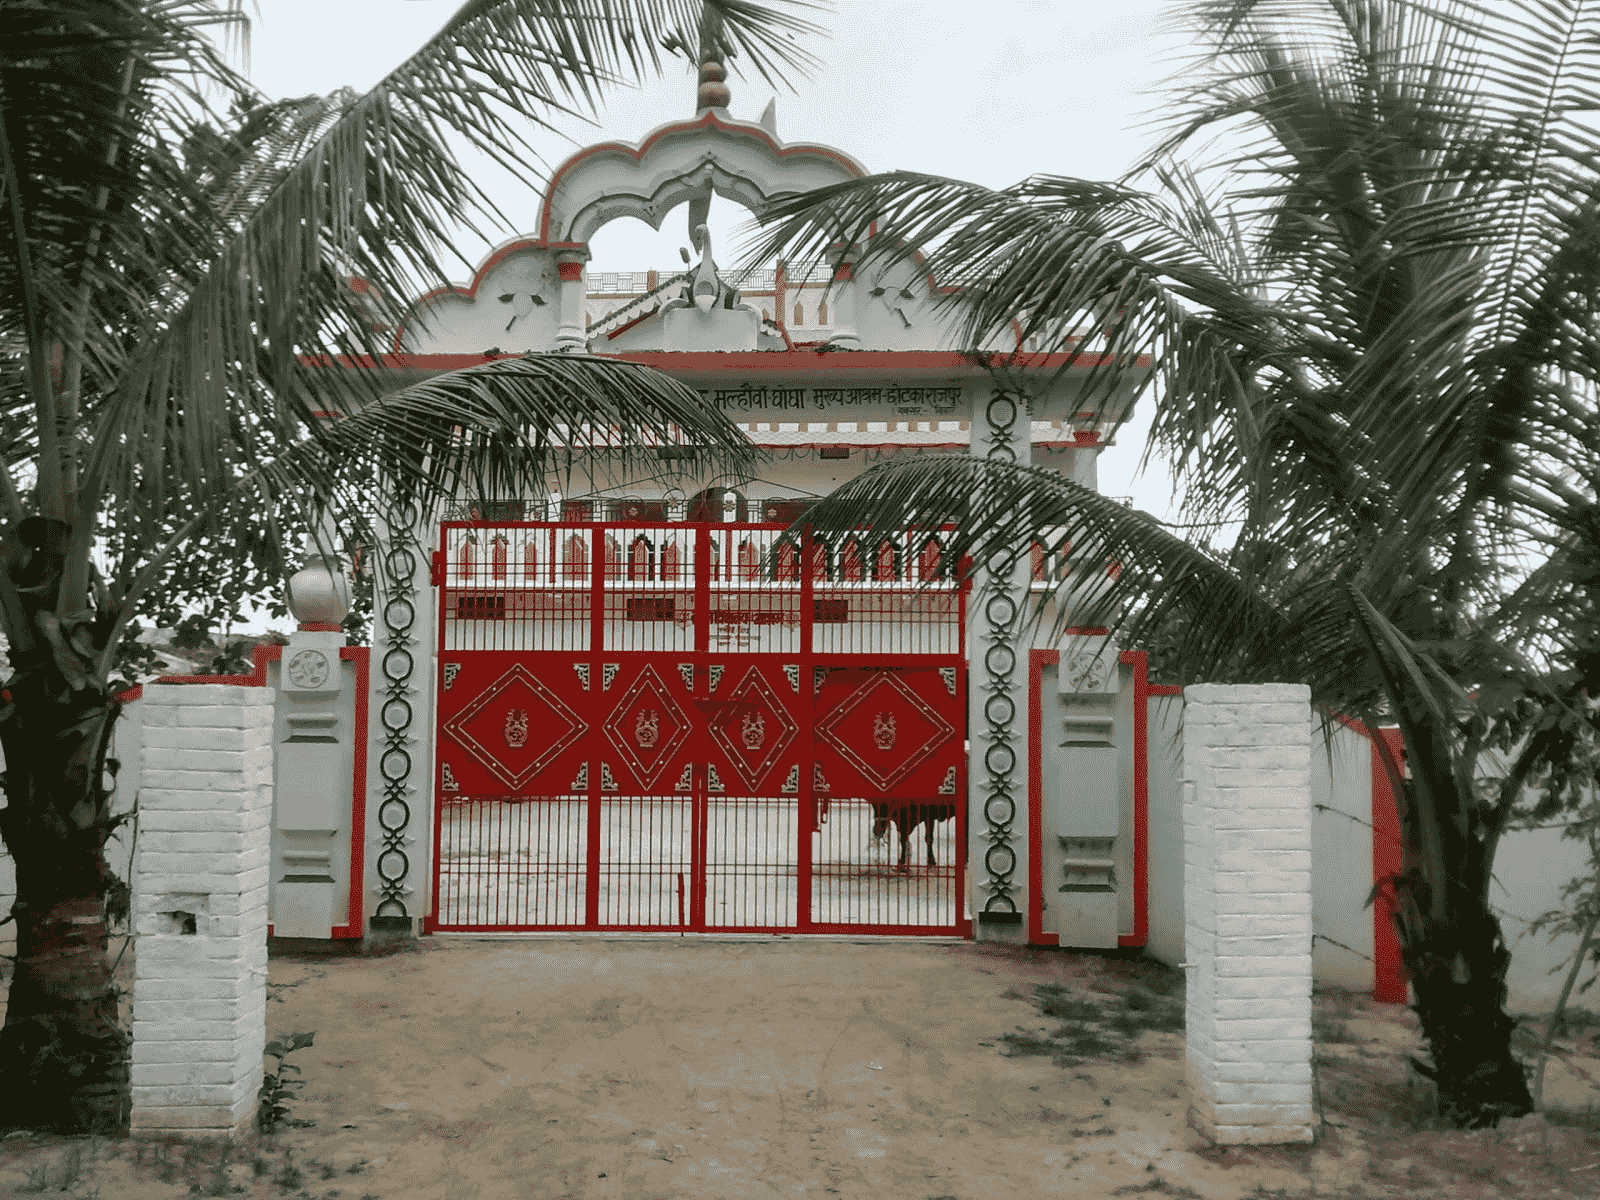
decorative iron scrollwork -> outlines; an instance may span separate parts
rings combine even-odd
[[[412,678],[415,672],[416,575],[421,561],[414,533],[421,517],[416,505],[399,499],[388,506],[389,545],[379,560],[384,603],[381,612],[384,648],[378,667],[382,677],[382,703],[379,713],[383,742],[378,764],[383,790],[376,817],[381,843],[374,863],[379,899],[373,913],[373,923],[408,927],[411,917],[405,898],[415,891],[407,884],[410,862],[406,849],[411,810],[413,760],[409,748],[417,742],[411,731],[414,719]],[[446,763],[441,769],[441,789],[454,791],[457,786]],[[453,682],[460,664],[445,664],[445,687]]]
[[[982,909],[983,913],[1020,913],[1012,891],[1018,857],[1011,843],[1012,826],[1017,814],[1014,774],[1018,758],[1013,739],[1014,706],[1010,697],[1018,659],[1011,640],[1018,607],[1010,592],[1017,561],[1015,553],[1000,550],[985,563],[989,596],[984,612],[988,645],[982,665],[987,678],[983,687],[991,696],[985,707],[984,803],[983,813],[987,827],[983,835],[989,846],[983,857],[986,877],[979,886],[990,893]],[[1018,453],[1012,443],[1021,410],[1014,396],[997,391],[985,410],[989,447],[985,458],[996,463],[1017,463]]]

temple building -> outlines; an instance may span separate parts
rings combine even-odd
[[[415,298],[383,363],[397,387],[497,355],[577,351],[651,365],[690,386],[767,452],[754,479],[611,477],[579,468],[539,493],[426,512],[398,504],[387,513],[391,543],[380,550],[370,679],[332,672],[271,681],[323,712],[360,697],[372,715],[322,733],[361,748],[355,819],[335,820],[332,804],[280,805],[274,834],[273,917],[277,937],[357,936],[364,928],[938,933],[1088,946],[1143,945],[1143,660],[1087,629],[1047,646],[1021,624],[1027,601],[1043,590],[1068,606],[1079,581],[1037,553],[1001,574],[952,562],[934,528],[825,548],[793,530],[808,505],[879,461],[931,453],[969,453],[1057,470],[1093,488],[1108,417],[1080,403],[1081,381],[1104,342],[1089,329],[1068,354],[1034,354],[1008,333],[974,356],[958,340],[950,288],[915,258],[859,271],[848,253],[828,267],[737,272],[718,262],[706,222],[713,194],[754,211],[775,199],[866,174],[846,151],[781,139],[772,104],[757,122],[733,117],[723,67],[708,58],[701,63],[696,112],[631,142],[605,141],[571,155],[529,203],[529,232],[494,248],[467,281]],[[682,271],[589,272],[590,242],[609,221],[632,216],[658,229],[678,209],[688,214]],[[333,649],[329,621],[302,618],[285,658]]]

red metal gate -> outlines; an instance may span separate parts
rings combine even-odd
[[[433,903],[426,930],[595,930],[964,933],[965,789],[964,597],[934,533],[907,533],[827,554],[820,544],[797,545],[780,524],[446,522],[434,570],[441,594]]]

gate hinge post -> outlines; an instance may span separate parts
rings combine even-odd
[[[446,553],[443,549],[432,552],[430,563],[430,582],[432,586],[439,586],[444,584],[446,580]]]

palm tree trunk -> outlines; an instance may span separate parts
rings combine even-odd
[[[108,745],[121,706],[95,687],[69,690],[51,665],[24,662],[9,684],[9,710],[0,715],[0,744],[4,748],[6,808],[0,810],[0,833],[16,866],[17,955],[9,984],[5,1022],[0,1031],[0,1127],[110,1133],[127,1130],[131,1100],[129,1060],[130,1035],[119,1022],[118,993],[108,956],[107,908],[126,914],[126,887],[111,871],[103,849],[117,822],[110,814],[110,793],[104,786]]]
[[[1512,1055],[1511,1038],[1516,1022],[1506,1013],[1506,977],[1511,957],[1497,919],[1469,889],[1457,886],[1443,921],[1425,919],[1410,926],[1397,915],[1403,961],[1415,992],[1414,1006],[1433,1065],[1412,1062],[1437,1087],[1440,1115],[1455,1128],[1487,1128],[1534,1111],[1525,1066]]]

